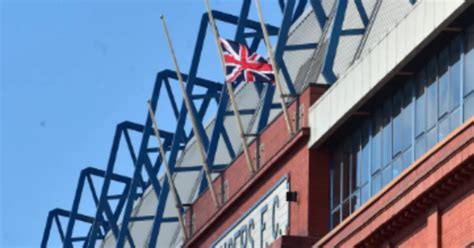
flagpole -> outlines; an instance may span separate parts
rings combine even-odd
[[[247,165],[252,175],[255,173],[256,169],[253,164],[248,147],[247,140],[245,135],[239,110],[236,103],[234,91],[232,84],[227,85],[226,79],[224,80],[229,96],[236,120],[240,135],[244,153],[246,159]],[[224,75],[226,75],[226,71],[224,59],[223,52],[219,39],[219,35],[215,23],[210,5],[209,0],[205,0],[206,5],[208,13],[208,18],[211,25],[211,29],[214,37],[215,42],[217,46],[220,59],[221,65]]]
[[[189,236],[185,226],[183,217],[181,211],[182,204],[178,195],[177,190],[170,172],[169,164],[168,163],[161,139],[160,133],[158,129],[158,125],[156,119],[154,115],[150,101],[148,101],[148,108],[150,117],[152,120],[154,133],[159,145],[159,149],[161,156],[161,160],[165,167],[165,172],[168,182],[168,184],[171,190],[174,200],[176,204],[176,209],[178,213],[178,220],[186,240],[188,240]]]
[[[191,103],[184,85],[184,83],[172,43],[167,27],[163,14],[160,18],[167,40],[168,44],[173,60],[176,70],[177,76],[187,110],[192,123],[193,132],[196,139],[203,166],[203,167],[210,191],[213,200],[216,207],[219,208],[220,206],[212,181],[212,180],[205,150],[200,133],[197,127],[197,123],[194,114]]]
[[[261,28],[263,33],[264,43],[265,43],[268,56],[272,65],[273,71],[275,77],[275,81],[280,99],[283,112],[286,124],[290,135],[293,136],[294,132],[289,116],[287,107],[283,95],[283,90],[281,84],[279,73],[279,69],[273,55],[273,51],[269,38],[268,32],[264,22],[263,16],[261,12],[260,0],[255,0],[259,19]]]

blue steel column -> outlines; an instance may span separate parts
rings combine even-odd
[[[227,103],[227,96],[224,89],[221,94],[216,120],[219,120],[214,128],[211,138],[213,145],[208,142],[204,145],[207,147],[208,161],[210,167],[213,168],[213,164],[219,136],[223,132],[223,128],[222,124],[224,119]],[[189,87],[191,88],[195,79],[201,54],[203,44],[206,33],[208,22],[208,17],[205,13],[202,18],[192,63],[187,84],[188,93],[190,92]],[[165,184],[159,198],[158,207],[156,212],[155,219],[150,237],[149,246],[151,247],[155,246],[163,217],[164,207],[165,209],[169,189]],[[237,27],[236,39],[242,39],[244,30],[243,25],[248,25],[250,27],[256,29],[259,23],[236,18],[231,15],[216,11],[213,11],[216,19],[233,24],[242,25]],[[170,168],[172,171],[175,167],[177,152],[174,146],[177,146],[177,142],[173,142],[170,154],[169,163]],[[184,125],[186,110],[183,106],[181,111],[177,126],[178,128],[176,133],[178,134],[179,126]],[[250,1],[247,0],[242,4],[241,17],[248,15],[250,5]],[[276,28],[270,27],[274,33],[275,29]]]
[[[68,223],[64,243],[63,242],[64,247],[73,247],[72,244],[71,238],[73,230],[74,225],[74,221],[73,221],[76,217],[78,210],[84,184],[85,174],[83,170],[80,175],[78,184],[73,202],[72,211],[71,209],[72,214]]]
[[[201,53],[203,46],[207,25],[205,17],[202,17],[200,27],[192,61],[190,71],[186,80],[186,90],[188,95],[192,95],[193,83],[196,76]],[[162,190],[158,196],[158,205],[156,210],[155,217],[150,235],[149,247],[155,247],[160,229],[169,190],[167,179],[166,178]],[[175,166],[180,145],[180,136],[185,135],[183,128],[185,124],[187,113],[186,107],[182,103],[176,127],[175,136],[171,144],[171,148],[168,161],[168,166],[172,172]],[[207,150],[208,144],[208,139],[206,134],[201,136],[203,139],[204,146]],[[148,116],[147,120],[147,124],[150,125],[150,119]],[[157,104],[152,102],[152,107]]]
[[[137,186],[137,178],[139,178],[141,174],[143,165],[144,165],[148,156],[147,151],[149,139],[151,135],[151,118],[147,115],[144,132],[142,138],[141,144],[139,150],[139,154],[134,173],[124,212],[124,217],[122,223],[121,228],[117,242],[117,247],[123,247],[125,240],[125,234],[127,233],[133,206],[133,203],[135,199]],[[161,75],[159,72],[157,76],[157,81],[154,88],[152,93],[151,104],[153,106],[156,108],[158,101],[159,92],[161,87]],[[160,187],[155,185],[154,184],[156,196],[159,197],[160,193]],[[176,138],[179,134],[174,135],[174,141]],[[94,248],[94,244],[91,243],[90,246]],[[105,190],[105,194],[107,194],[108,188]],[[151,177],[154,175],[148,175]]]
[[[336,12],[334,20],[332,24],[332,28],[329,40],[329,44],[324,56],[324,63],[322,69],[322,73],[323,75],[329,83],[334,83],[337,79],[337,78],[333,70],[334,62],[338,45],[339,43],[341,33],[344,19],[348,3],[348,0],[338,0],[336,8]]]
[[[280,30],[279,31],[277,44],[275,50],[275,59],[279,66],[282,71],[286,69],[283,58],[284,50],[287,43],[288,35],[289,30],[291,26],[291,22],[293,18],[293,11],[295,3],[295,0],[289,0],[287,4],[285,5],[284,14]],[[259,132],[267,125],[273,101],[272,102],[275,91],[275,87],[266,87],[266,92],[264,95],[260,118],[258,122],[257,131]],[[291,95],[296,95],[297,93],[291,80],[287,73],[284,73],[285,81],[289,91]]]
[[[115,134],[104,178],[104,182],[98,202],[96,217],[93,221],[88,240],[86,244],[87,247],[95,247],[95,243],[99,237],[98,233],[100,224],[106,222],[103,218],[104,211],[112,226],[116,225],[120,213],[118,209],[112,216],[108,202],[108,194],[122,132],[123,131],[135,166],[134,175],[130,185],[127,198],[119,204],[125,207],[122,225],[119,232],[117,246],[123,246],[126,236],[133,247],[133,242],[128,231],[128,224],[131,220],[131,213],[134,201],[137,197],[137,187],[144,189],[151,184],[159,198],[159,202],[150,238],[150,246],[155,246],[159,231],[159,227],[162,221],[174,221],[175,218],[164,218],[163,214],[168,192],[166,184],[162,188],[156,177],[160,165],[158,164],[154,167],[148,156],[148,141],[151,134],[151,123],[148,116],[144,129],[142,140],[137,159],[132,149],[129,135],[122,125],[118,126]],[[251,0],[245,0],[242,6],[240,18],[220,12],[215,12],[216,18],[232,24],[237,24],[237,30],[235,39],[240,41],[245,40],[244,35],[245,28],[251,28],[257,31],[253,41],[261,39],[260,31],[258,22],[247,20]],[[211,136],[211,141],[207,140],[207,136],[203,135],[208,155],[212,155],[209,162],[213,166],[215,152],[220,135],[225,136],[226,131],[222,124],[226,114],[227,96],[224,88],[221,92],[216,120],[220,120],[220,127],[215,128]],[[176,132],[173,136],[170,149],[170,167],[175,168],[178,152],[184,148],[183,144],[188,141],[191,136],[187,137],[184,128],[187,111],[184,107],[177,114],[177,107],[174,103],[174,112],[178,117],[178,124],[176,128]],[[194,84],[198,86],[196,75],[207,26],[207,14],[201,21],[201,27],[196,45],[190,72],[187,81],[186,89],[190,95]],[[152,105],[156,108],[162,82],[169,76],[170,70],[158,73],[152,96]],[[280,38],[286,36],[280,42],[286,43],[286,37],[292,20],[288,18],[289,9],[294,10],[294,0],[290,0],[290,5],[286,5],[284,21],[285,28],[284,32],[280,32]],[[77,215],[77,211],[80,200],[80,195],[76,194],[71,215]],[[67,240],[66,244],[72,241],[73,222],[69,222]],[[205,104],[201,105],[199,116],[204,116],[210,99],[206,99]],[[145,184],[141,175],[144,166],[149,178],[149,182]],[[267,25],[270,33],[274,35],[280,29]],[[85,178],[82,173],[78,188],[83,188]],[[205,134],[203,126],[200,122],[199,129]],[[167,84],[168,94],[173,97]],[[198,112],[194,105],[191,111]],[[233,151],[229,149],[229,153],[235,155]],[[298,17],[294,14],[293,21]],[[289,85],[290,90],[293,85]],[[51,222],[47,226],[51,227]]]
[[[107,200],[107,196],[111,181],[111,176],[115,163],[118,150],[121,137],[121,126],[117,125],[116,131],[114,136],[113,143],[111,150],[107,167],[105,177],[100,196],[98,207],[97,207],[95,219],[99,219],[102,214],[102,210]],[[96,237],[97,235],[98,223],[94,222],[92,226],[88,243],[90,247],[95,247]],[[136,178],[133,178],[132,181],[136,181]]]

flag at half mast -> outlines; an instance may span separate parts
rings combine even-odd
[[[222,47],[226,71],[226,82],[231,83],[235,81],[244,81],[248,83],[260,82],[263,83],[274,83],[275,78],[274,75],[272,65],[266,60],[255,52],[250,53],[246,45],[220,38],[220,42]]]

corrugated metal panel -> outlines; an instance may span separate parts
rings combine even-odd
[[[379,83],[381,78],[388,74],[391,71],[413,50],[430,34],[450,15],[463,4],[462,0],[446,1],[423,1],[417,4],[412,12],[391,30],[384,39],[374,45],[371,49],[367,49],[367,54],[355,63],[310,109],[309,119],[311,130],[311,135],[309,146],[311,146],[318,142],[327,132],[334,128],[339,121],[355,106]],[[353,94],[353,98],[347,97],[349,95],[343,93],[343,89],[349,89],[351,84],[357,89]],[[417,25],[417,21],[421,19],[415,15],[422,15],[423,25]],[[410,32],[421,33],[424,35],[415,36]],[[416,27],[416,30],[412,30],[409,26]]]
[[[375,18],[372,28],[368,37],[362,53],[363,57],[369,50],[372,47],[378,42],[381,36],[383,37],[387,32],[387,31],[392,29],[396,23],[397,23],[408,14],[409,11],[413,9],[412,4],[407,0],[390,0],[388,1],[382,0],[381,3],[380,9]]]
[[[307,13],[297,25],[293,25],[295,26],[294,30],[290,34],[288,40],[288,45],[294,45],[315,44],[318,42],[321,35],[321,28],[317,22],[316,17],[312,10]],[[297,81],[297,75],[300,69],[307,60],[309,60],[312,54],[313,49],[296,50],[292,51],[286,51],[284,54],[283,59],[287,67],[292,80],[296,85],[297,90],[301,88],[301,81]]]

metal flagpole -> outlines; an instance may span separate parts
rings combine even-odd
[[[192,123],[193,131],[198,145],[198,149],[201,157],[204,170],[212,198],[216,207],[220,207],[220,205],[215,191],[213,185],[209,167],[206,154],[205,149],[203,145],[200,133],[197,127],[196,119],[193,112],[191,103],[184,85],[183,79],[179,68],[177,60],[171,40],[163,14],[160,18],[167,40],[176,70],[177,76],[187,110]]]
[[[234,90],[231,84],[227,84],[227,83],[224,76],[224,83],[226,82],[226,86],[234,113],[236,118],[237,125],[239,130],[242,144],[244,153],[248,167],[251,173],[254,174],[256,170],[253,164],[248,147],[247,141],[241,119],[239,110],[236,103],[234,95]],[[221,64],[224,75],[226,75],[226,70],[225,65],[222,48],[219,39],[219,35],[215,23],[209,2],[208,0],[204,0],[207,8],[209,21],[211,25],[211,29],[214,36],[215,42],[217,46]]]
[[[178,195],[177,190],[173,181],[168,163],[161,139],[160,133],[158,129],[158,125],[154,115],[150,101],[148,101],[148,108],[150,117],[152,120],[154,133],[159,145],[159,149],[161,156],[161,160],[165,167],[165,172],[168,182],[168,184],[171,190],[174,200],[176,204],[176,211],[177,209],[179,223],[184,234],[186,241],[189,238],[188,233],[186,230],[183,217],[181,211],[182,204]]]
[[[283,91],[280,80],[279,73],[279,68],[278,68],[274,58],[273,53],[272,47],[269,40],[269,37],[267,29],[264,23],[263,14],[262,16],[260,2],[259,0],[255,0],[261,28],[263,33],[263,36],[267,51],[270,61],[272,65],[273,71],[275,77],[275,81],[280,99],[283,112],[287,127],[290,135],[294,135],[294,131],[289,117],[288,111],[285,100],[284,101]]]

